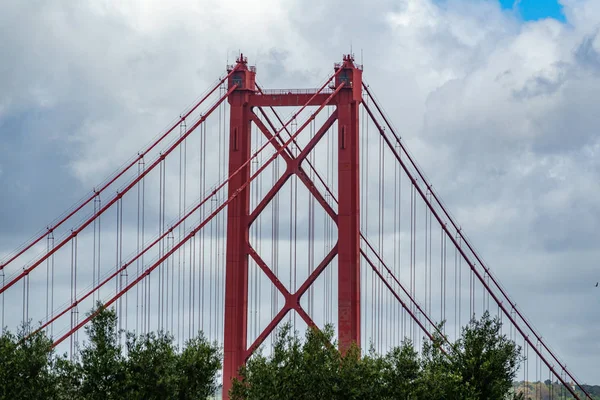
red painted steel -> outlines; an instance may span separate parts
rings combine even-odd
[[[338,97],[338,191],[339,195],[338,204],[338,334],[340,350],[345,351],[353,343],[360,345],[360,196],[359,151],[359,106],[361,102],[361,91],[362,71],[356,68],[351,57],[346,56],[340,69],[341,73],[336,78],[338,84],[345,81],[346,85]]]
[[[307,156],[337,119],[337,111],[334,111],[328,119],[298,156],[294,158],[293,156],[285,152],[281,153],[282,158],[287,162],[287,171],[282,175],[263,199],[255,208],[250,216],[250,224],[255,220],[282,187],[293,174],[296,174],[305,185],[311,194],[313,194],[319,203],[333,220],[337,223],[337,215],[317,190],[300,166]],[[253,115],[253,120],[267,139],[273,138],[273,134],[264,125],[260,119]],[[281,146],[273,139],[271,142],[278,151]]]
[[[326,258],[305,283],[302,290],[290,294],[279,282],[259,256],[249,245],[249,227],[258,213],[250,214],[248,184],[256,174],[250,175],[249,165],[251,142],[251,122],[256,122],[276,150],[276,155],[281,155],[288,163],[288,175],[269,192],[261,204],[267,204],[293,172],[298,174],[311,191],[310,183],[303,180],[299,165],[309,151],[297,158],[292,158],[287,147],[306,127],[322,109],[336,99],[344,85],[336,81],[336,89],[324,95],[320,92],[337,76],[339,71],[317,91],[304,93],[300,96],[293,93],[280,95],[276,98],[289,97],[288,103],[293,104],[300,99],[304,101],[303,105],[282,128],[273,134],[261,123],[251,110],[257,91],[255,83],[255,69],[247,66],[247,61],[242,54],[237,61],[236,70],[229,78],[229,86],[238,86],[229,96],[230,109],[229,180],[229,196],[232,200],[228,206],[226,256],[224,352],[223,387],[223,398],[227,398],[232,381],[241,367],[254,350],[275,327],[289,310],[295,310],[308,325],[315,326],[310,317],[300,306],[299,298],[331,261],[336,253]],[[247,348],[248,284],[248,261],[250,255],[287,299],[283,309],[267,326],[250,348]],[[319,105],[318,109],[286,142],[278,136],[298,115],[302,110],[311,105]],[[335,120],[335,116],[329,118],[320,136],[321,138]],[[309,148],[315,147],[317,139],[309,144]],[[236,176],[232,176],[232,171],[240,171]],[[321,103],[315,103],[317,98],[321,99]]]
[[[224,396],[229,390],[232,377],[237,376],[238,368],[243,365],[247,344],[248,263],[249,245],[249,208],[250,192],[249,187],[242,188],[250,177],[250,165],[246,162],[250,159],[251,141],[251,115],[249,100],[255,90],[255,72],[248,68],[246,60],[240,55],[237,66],[237,70],[229,79],[229,86],[238,85],[237,89],[229,95],[230,113],[229,167],[230,180],[228,186],[228,197],[238,194],[227,207],[227,226],[225,290],[224,341]],[[242,168],[239,174],[232,175],[238,168]]]
[[[270,106],[274,107],[289,106],[297,107],[308,103],[309,106],[318,106],[322,104],[328,96],[328,94],[322,93],[311,99],[314,93],[309,93],[295,94],[292,92],[286,93],[283,90],[281,94],[274,95],[264,94],[265,95],[258,94],[252,97],[251,102],[251,106],[261,107]]]

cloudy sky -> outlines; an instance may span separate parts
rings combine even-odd
[[[600,251],[598,247],[600,215],[600,141],[597,131],[600,121],[596,103],[600,100],[600,3],[594,0],[522,0],[513,7],[511,0],[385,0],[369,2],[304,0],[219,1],[213,0],[89,2],[22,0],[4,0],[0,5],[0,169],[0,251],[8,251],[40,229],[141,148],[217,78],[240,49],[258,69],[260,82],[267,87],[314,87],[350,47],[358,55],[360,50],[367,80],[436,189],[521,309],[579,377],[590,383],[600,383],[600,288],[593,287],[600,278]]]

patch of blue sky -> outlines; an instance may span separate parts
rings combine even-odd
[[[563,14],[562,7],[558,0],[499,0],[504,9],[511,9],[516,8],[516,10],[523,19],[527,21],[544,19],[547,18],[552,18],[565,23],[565,15]]]

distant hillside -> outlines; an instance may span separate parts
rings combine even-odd
[[[547,380],[544,382],[515,382],[515,389],[518,394],[523,394],[526,400],[544,400],[573,399],[569,391],[559,383]],[[585,390],[591,395],[594,400],[600,400],[600,386],[594,385],[582,385]],[[578,389],[574,389],[577,394],[581,394],[580,398],[584,398],[584,394]]]

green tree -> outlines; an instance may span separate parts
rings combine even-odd
[[[391,374],[393,370],[391,362],[376,354],[372,348],[366,356],[362,356],[358,346],[352,345],[342,357],[333,338],[335,333],[332,326],[328,325],[323,331],[311,328],[307,330],[304,340],[300,339],[297,332],[292,333],[290,325],[286,323],[276,334],[273,351],[269,357],[265,357],[261,352],[256,353],[240,371],[240,379],[235,379],[229,397],[235,400],[250,399],[381,399],[386,389],[383,372],[387,367]]]
[[[0,399],[35,399],[56,397],[56,388],[52,374],[52,343],[42,331],[28,337],[28,325],[24,325],[15,336],[6,329],[0,337]]]
[[[186,342],[185,347],[178,358],[176,368],[177,372],[178,398],[182,400],[205,399],[209,396],[214,394],[218,388],[217,375],[222,366],[221,362],[222,356],[220,349],[216,343],[210,344],[201,332],[196,337],[191,339]]]
[[[424,341],[420,362],[420,372],[414,386],[415,390],[415,398],[422,400],[433,400],[437,399],[458,400],[474,400],[476,399],[467,387],[462,384],[462,376],[452,367],[452,357],[449,353],[448,346],[444,347],[446,340],[443,336],[435,333],[432,341]]]
[[[308,329],[303,344],[296,332],[291,334],[291,325],[287,324],[278,330],[275,338],[273,351],[270,357],[263,356],[260,351],[248,360],[247,365],[240,370],[240,379],[234,379],[230,395],[230,399],[315,399],[332,398],[335,389],[335,385],[332,379],[335,371],[339,365],[339,352],[331,345],[334,332],[331,326],[327,326],[323,332],[313,329]]]
[[[454,345],[446,343],[446,339],[439,334],[434,336],[433,341],[425,341],[420,357],[409,340],[383,356],[376,354],[372,347],[363,357],[358,346],[353,346],[342,356],[333,342],[334,330],[328,325],[323,332],[313,329],[308,329],[303,342],[286,324],[276,335],[272,354],[267,358],[260,352],[253,356],[240,371],[240,378],[234,380],[230,396],[233,400],[250,399],[378,399],[457,400],[504,399],[511,395],[512,383],[521,360],[519,347],[500,333],[500,321],[491,319],[487,313],[479,320],[474,320],[463,329],[461,338]]]
[[[361,356],[361,350],[356,344],[352,344],[343,356],[337,355],[340,359],[338,370],[334,369],[334,377],[332,378],[336,384],[333,398],[340,399],[379,399],[384,394],[386,389],[385,382],[382,372],[387,365],[385,360],[375,352],[373,345],[365,356]]]
[[[89,342],[85,343],[80,353],[82,378],[81,391],[81,396],[86,399],[93,400],[109,400],[123,398],[126,381],[126,369],[125,362],[119,342],[119,332],[117,328],[117,317],[114,310],[105,308],[100,302],[98,306],[99,312],[85,328]]]
[[[381,376],[385,386],[385,390],[383,398],[398,399],[405,399],[412,398],[416,392],[419,377],[421,374],[421,367],[418,354],[414,349],[411,341],[407,340],[400,346],[390,350],[384,359],[384,365]]]
[[[55,357],[53,364],[53,374],[57,392],[56,397],[57,400],[71,400],[81,398],[81,388],[83,380],[83,371],[79,363],[69,360],[66,355]]]
[[[127,333],[127,357],[125,364],[126,383],[124,389],[129,399],[174,399],[177,393],[178,373],[177,364],[179,356],[173,342],[173,337],[162,332],[154,333],[138,336],[131,333]]]
[[[16,336],[6,330],[0,337],[0,399],[49,399],[64,400],[83,399],[87,400],[136,399],[204,399],[213,394],[219,386],[217,379],[222,356],[219,346],[208,342],[200,331],[198,337],[188,340],[180,353],[175,345],[173,337],[162,332],[138,336],[132,333],[126,333],[126,354],[120,343],[116,312],[97,303],[97,312],[86,327],[87,339],[73,361],[64,356],[55,356],[52,347],[52,342],[42,331],[28,337],[29,328],[23,327]]]
[[[501,399],[509,393],[520,363],[523,359],[520,354],[520,347],[501,333],[501,323],[498,318],[492,319],[487,311],[479,320],[473,319],[462,331],[461,337],[456,344],[457,352],[451,353],[451,369],[461,376],[462,385],[467,388],[477,399]]]

